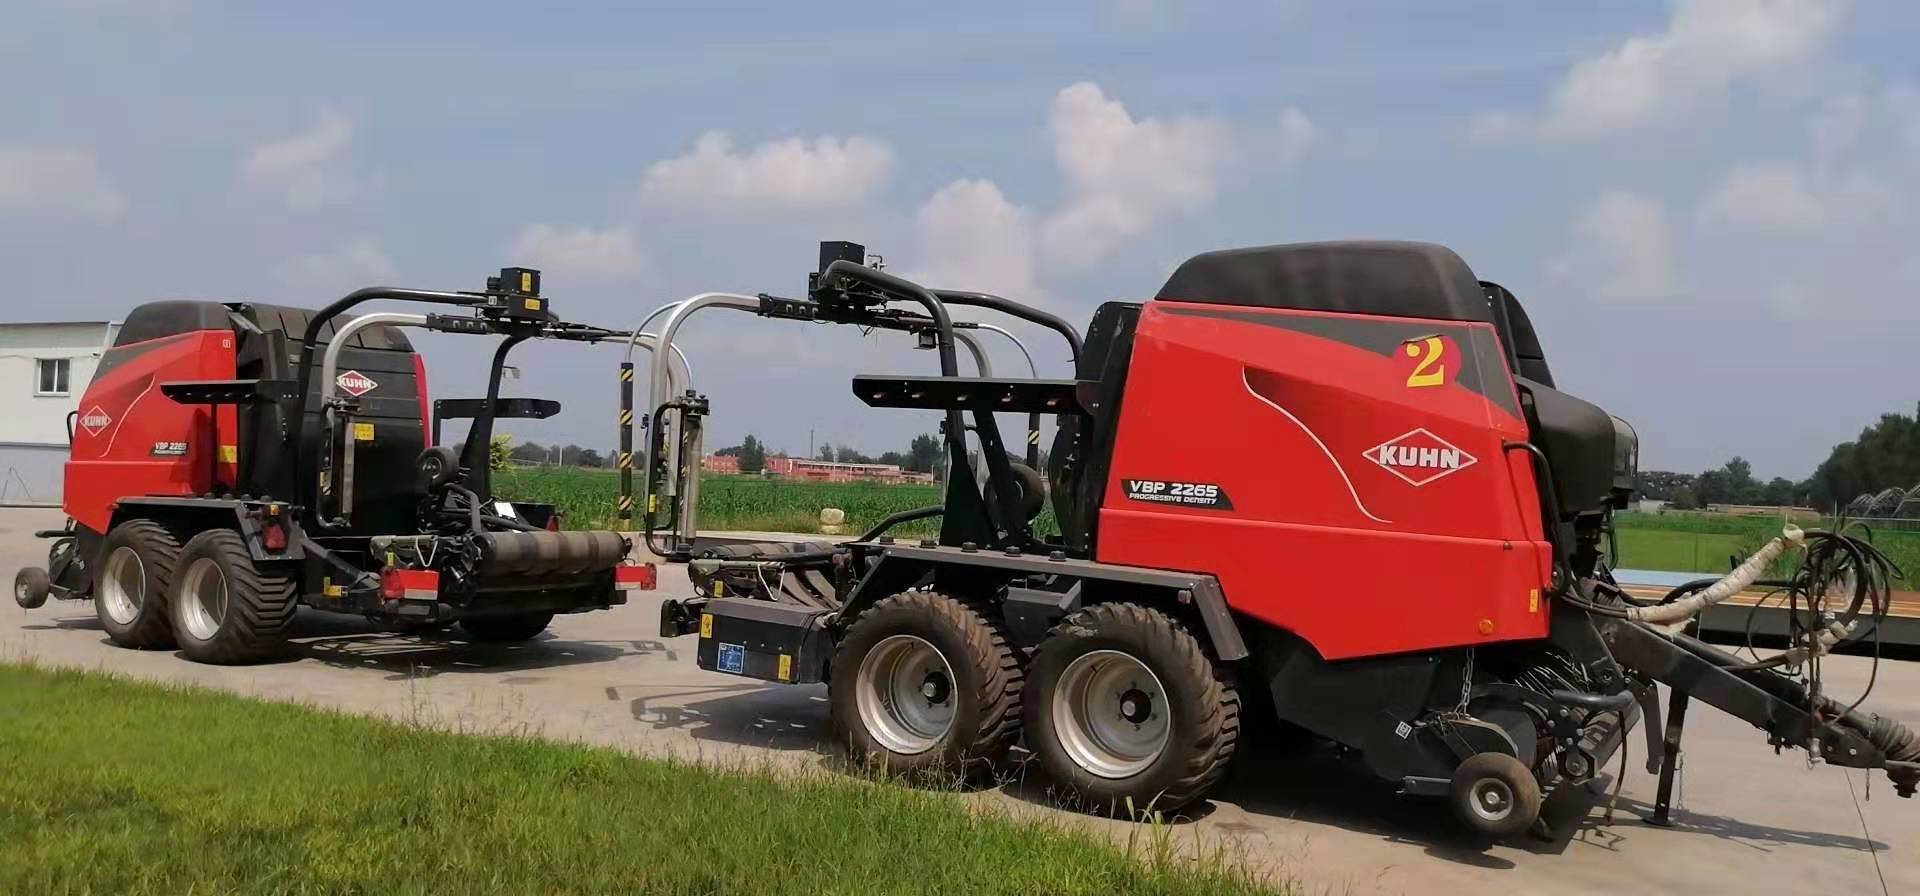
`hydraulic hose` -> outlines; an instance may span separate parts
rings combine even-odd
[[[1707,608],[1720,603],[1749,587],[1759,580],[1768,568],[1789,546],[1800,547],[1805,544],[1804,533],[1797,526],[1787,525],[1781,535],[1772,539],[1726,577],[1699,592],[1674,602],[1651,606],[1631,606],[1625,609],[1626,618],[1657,625],[1669,625],[1689,620]]]

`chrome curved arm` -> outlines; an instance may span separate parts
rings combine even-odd
[[[1012,341],[1022,354],[1026,361],[1030,374],[1034,378],[1038,378],[1037,366],[1032,356],[1022,341],[1011,331],[996,325],[984,323],[975,323],[974,328],[980,330],[997,333]]]
[[[977,376],[981,378],[991,378],[993,374],[991,364],[978,339],[963,329],[955,329],[954,334],[955,338],[969,351],[976,364]]]
[[[368,327],[376,325],[417,326],[424,327],[427,322],[427,315],[392,312],[380,312],[359,316],[340,326],[327,344],[323,357],[319,398],[322,408],[326,408],[334,397],[339,356],[351,336]]]

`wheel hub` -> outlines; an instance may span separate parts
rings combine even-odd
[[[930,705],[945,704],[950,696],[951,684],[948,678],[941,671],[930,671],[925,677],[921,685],[920,691]]]
[[[864,727],[878,744],[894,754],[917,755],[935,747],[952,727],[956,706],[952,671],[944,656],[929,642],[916,636],[903,634],[885,638],[873,647],[862,660],[856,676],[855,695],[857,709]]]
[[[1484,779],[1474,785],[1472,800],[1475,810],[1485,818],[1496,821],[1505,818],[1513,809],[1513,796],[1504,783],[1494,779]]]
[[[1072,763],[1090,774],[1111,780],[1132,777],[1152,767],[1167,750],[1172,730],[1167,695],[1158,677],[1139,658],[1117,650],[1096,650],[1075,658],[1063,671],[1050,699],[1056,735]]]
[[[138,553],[132,547],[120,546],[109,555],[102,571],[98,587],[103,608],[113,621],[121,625],[131,625],[138,617],[144,602],[146,581],[144,565]]]

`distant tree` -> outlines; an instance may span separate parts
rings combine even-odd
[[[1682,488],[1691,489],[1696,478],[1694,474],[1663,471],[1640,471],[1636,474],[1634,487],[1636,496],[1642,499],[1671,501],[1675,492]]]
[[[503,470],[508,466],[512,457],[511,436],[507,434],[498,434],[491,437],[489,444],[489,467],[494,470]]]
[[[834,446],[830,443],[822,443],[819,448],[816,458],[822,461],[833,462],[836,458],[836,454]]]
[[[924,473],[933,473],[940,462],[943,452],[942,442],[938,436],[930,433],[916,436],[912,441],[907,452],[908,462],[902,465],[907,470]]]
[[[1691,485],[1682,485],[1672,491],[1667,499],[1673,508],[1679,510],[1695,510],[1701,507],[1700,502]]]
[[[1865,428],[1855,440],[1836,445],[1828,457],[1815,471],[1807,484],[1810,501],[1820,508],[1842,507],[1859,495],[1877,492],[1896,487],[1906,489],[1920,483],[1920,417],[1894,413],[1883,415],[1878,422]]]
[[[1729,483],[1728,476],[1724,470],[1710,470],[1701,474],[1696,478],[1693,490],[1696,498],[1701,506],[1736,503],[1736,497]]]
[[[1775,506],[1797,506],[1800,489],[1792,481],[1782,477],[1775,477],[1764,486],[1759,488],[1758,498],[1754,503]]]
[[[1727,475],[1728,487],[1733,496],[1732,500],[1737,503],[1754,503],[1758,497],[1761,486],[1753,479],[1750,462],[1739,456],[1734,456],[1722,468]]]
[[[550,460],[550,454],[549,449],[534,442],[524,442],[511,448],[510,455],[513,460],[537,463]]]
[[[1764,488],[1752,478],[1750,463],[1737,455],[1721,467],[1701,473],[1694,481],[1693,490],[1701,505],[1727,504],[1753,504],[1761,501]]]
[[[595,449],[580,449],[576,456],[576,464],[583,467],[594,468],[600,468],[605,466],[607,460]]]
[[[888,451],[882,453],[876,460],[877,463],[894,465],[905,469],[909,461],[908,456],[902,452],[894,451]]]
[[[835,460],[841,463],[864,464],[874,463],[873,459],[846,445],[842,445],[835,449]]]
[[[744,451],[744,444],[724,447],[711,453],[715,456],[740,456]]]
[[[749,434],[744,438],[739,455],[739,468],[742,473],[751,474],[757,474],[765,471],[766,455],[765,445],[753,435]]]

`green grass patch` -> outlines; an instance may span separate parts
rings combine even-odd
[[[753,476],[706,476],[700,481],[699,524],[702,530],[743,530],[818,533],[820,510],[831,507],[846,511],[848,534],[859,535],[893,513],[944,503],[944,489],[939,485],[818,482]],[[510,469],[494,474],[495,491],[512,499],[554,504],[566,512],[569,528],[616,528],[617,474],[607,471],[547,467]],[[938,519],[902,525],[892,533],[904,536],[931,536],[939,531]],[[1059,532],[1049,507],[1035,522],[1036,531],[1047,534]]]
[[[1618,565],[1627,568],[1710,573],[1723,573],[1729,570],[1729,554],[1743,561],[1781,531],[1784,523],[1778,518],[1719,514],[1668,514],[1626,513],[1615,516],[1621,555]],[[1889,529],[1871,530],[1872,541],[1909,575],[1904,584],[1911,584],[1920,570],[1920,532]],[[1790,571],[1792,556],[1783,558],[1772,572],[1780,575]],[[1817,528],[1832,525],[1832,520],[1796,522],[1803,528]]]
[[[0,665],[0,893],[458,893],[949,893],[1230,894],[1266,891],[1215,853],[1194,857],[1160,827],[1133,856],[1083,831],[968,808],[954,796],[832,774],[728,770],[515,736],[473,736],[204,691],[134,682],[96,673]]]

